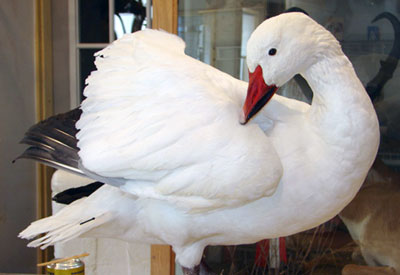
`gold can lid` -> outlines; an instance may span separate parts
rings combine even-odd
[[[48,270],[49,269],[58,270],[68,270],[82,267],[84,266],[83,262],[79,259],[72,259],[63,262],[55,263],[47,265]]]

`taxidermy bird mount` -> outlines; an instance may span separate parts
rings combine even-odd
[[[229,245],[253,243],[263,239],[289,235],[314,227],[338,214],[351,200],[359,189],[375,157],[379,141],[378,122],[371,101],[336,39],[320,25],[302,13],[287,13],[266,20],[252,33],[247,46],[247,62],[250,73],[250,83],[245,83],[185,55],[183,41],[176,36],[161,31],[147,30],[126,35],[98,53],[95,62],[97,70],[90,75],[84,93],[86,97],[79,110],[56,116],[34,126],[27,132],[24,142],[30,145],[23,157],[30,158],[92,178],[105,184],[88,197],[75,201],[53,216],[34,222],[19,237],[30,239],[45,233],[28,245],[44,247],[80,236],[109,237],[129,241],[171,245],[186,274],[196,272],[206,245]],[[311,105],[274,94],[277,88],[299,73],[306,79],[315,94]]]

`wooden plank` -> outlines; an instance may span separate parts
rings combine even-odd
[[[171,33],[177,34],[178,20],[178,0],[153,0],[153,12],[152,29],[162,29]]]
[[[151,248],[151,275],[171,275],[175,274],[175,255],[173,251],[172,250],[171,246],[165,245],[152,245]]]
[[[53,98],[52,75],[52,57],[51,12],[51,0],[35,0],[35,72],[36,76],[35,83],[36,111],[36,120],[40,121],[48,117],[53,114]],[[54,169],[37,163],[37,218],[39,219],[51,215],[51,191],[50,182]],[[53,255],[52,249],[41,250],[37,248],[37,260],[40,262],[48,261]],[[38,273],[45,271],[39,267]]]
[[[178,22],[178,0],[153,0],[153,10],[152,29],[162,29],[171,33],[177,34]],[[170,246],[164,245],[151,245],[151,275],[175,275],[175,255]]]
[[[352,264],[349,264],[344,267],[342,271],[342,275],[355,275],[353,274],[361,275],[393,275],[397,274],[394,268],[393,267],[383,266],[364,266]]]

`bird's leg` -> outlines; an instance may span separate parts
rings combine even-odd
[[[186,275],[199,275],[200,273],[200,265],[198,265],[191,268],[182,267],[183,274]]]

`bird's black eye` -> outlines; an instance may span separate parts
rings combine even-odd
[[[271,48],[269,51],[269,55],[273,56],[274,55],[278,52],[277,51],[275,48]]]

